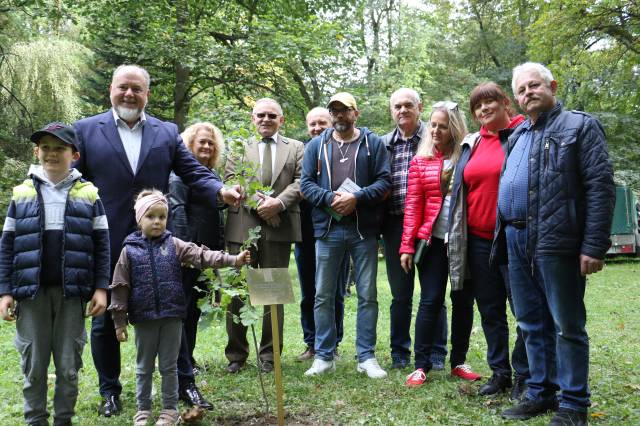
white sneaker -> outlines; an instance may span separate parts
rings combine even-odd
[[[311,376],[323,374],[330,372],[334,372],[336,368],[334,360],[328,361],[315,358],[312,365],[304,374],[306,376]]]
[[[379,365],[375,357],[374,358],[370,358],[361,363],[357,363],[357,372],[366,372],[367,376],[371,378],[383,378],[387,376],[387,373]]]

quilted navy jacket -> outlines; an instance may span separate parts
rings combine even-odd
[[[128,312],[129,320],[132,324],[164,318],[184,318],[186,314],[186,300],[181,278],[180,261],[176,253],[176,249],[172,239],[172,234],[168,231],[158,238],[150,240],[142,236],[141,231],[136,231],[128,236],[123,243],[129,260],[131,281],[131,287],[128,304]]]
[[[610,231],[615,198],[615,189],[612,165],[607,150],[604,131],[598,120],[588,114],[578,111],[566,111],[559,102],[551,111],[541,114],[534,126],[529,119],[518,127],[508,139],[508,156],[524,129],[534,129],[529,161],[529,192],[527,222],[527,250],[530,260],[537,255],[578,255],[583,254],[602,260],[610,245]],[[492,254],[493,259],[500,250],[499,243],[503,225],[498,214]]]
[[[91,183],[78,178],[71,188],[67,198],[63,242],[64,246],[62,262],[63,266],[63,289],[65,297],[79,297],[85,300],[90,299],[95,288],[108,289],[110,270],[109,238],[105,211],[98,195],[98,189]],[[39,187],[40,183],[36,178],[27,180],[14,188],[0,243],[0,295],[11,294],[17,300],[35,297],[40,284],[42,253],[42,241],[44,229],[44,210]]]

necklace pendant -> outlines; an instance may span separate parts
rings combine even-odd
[[[347,156],[346,158],[342,158],[338,161],[341,163],[343,163],[349,160],[349,159]]]

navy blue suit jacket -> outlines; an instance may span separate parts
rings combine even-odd
[[[77,136],[80,158],[73,166],[97,187],[108,218],[111,249],[111,272],[119,257],[125,237],[137,228],[134,212],[134,197],[144,188],[155,188],[167,194],[169,173],[173,170],[192,191],[195,198],[213,208],[217,207],[217,194],[223,184],[214,175],[197,161],[184,145],[175,124],[161,121],[148,115],[144,124],[139,161],[135,175],[132,170],[117,130],[112,110],[83,119],[74,124]]]

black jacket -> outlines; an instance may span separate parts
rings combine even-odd
[[[610,231],[615,199],[612,164],[608,154],[603,128],[597,119],[581,111],[565,111],[559,102],[551,111],[541,114],[534,126],[529,119],[518,127],[508,139],[507,158],[524,130],[532,129],[533,137],[529,158],[529,189],[527,221],[527,253],[532,261],[536,255],[578,255],[583,254],[602,260],[610,245]],[[503,225],[498,213],[492,258],[497,254],[499,238]]]
[[[187,242],[194,242],[214,250],[222,250],[224,246],[224,228],[223,215],[220,210],[223,206],[213,208],[209,205],[199,202],[188,187],[177,175],[171,172],[169,180],[169,200],[171,208],[171,227],[173,235]],[[216,180],[220,180],[219,176],[215,170],[210,170]]]

